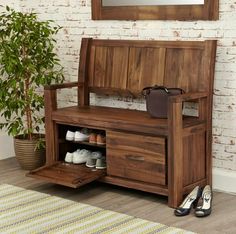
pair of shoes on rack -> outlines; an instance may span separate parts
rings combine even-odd
[[[66,134],[66,140],[71,141],[88,141],[90,133],[89,129],[85,128],[83,128],[79,131],[73,132],[68,130]]]
[[[97,151],[96,152],[92,152],[91,156],[87,159],[86,166],[90,168],[103,169],[107,168],[106,167],[106,159],[102,154],[101,152]]]
[[[106,143],[106,139],[105,135],[100,133],[101,134],[99,134],[92,132],[89,136],[89,143],[94,144],[101,145],[105,145]]]
[[[76,151],[72,153],[68,152],[66,154],[65,158],[65,162],[69,163],[78,164],[86,163],[88,159],[91,155],[91,151],[84,149],[77,149]]]
[[[184,216],[189,214],[191,210],[192,207],[195,208],[195,216],[198,217],[203,217],[207,216],[211,214],[212,206],[212,200],[213,196],[211,188],[209,185],[206,185],[203,190],[198,186],[195,187],[189,195],[187,196],[179,207],[175,209],[174,214],[177,216]],[[201,205],[197,207],[199,199],[201,200]]]

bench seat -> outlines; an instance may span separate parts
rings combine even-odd
[[[104,129],[127,130],[139,133],[143,133],[157,135],[168,136],[168,119],[163,119],[151,118],[146,111],[142,111],[125,109],[108,107],[94,106],[86,106],[82,107],[74,106],[62,108],[56,110],[52,112],[52,119],[57,122],[62,122],[70,124],[75,125],[79,123],[80,127],[82,125],[90,127],[94,127]],[[183,118],[183,127],[187,129],[187,128],[200,125],[204,123],[204,122],[195,117],[187,116]]]

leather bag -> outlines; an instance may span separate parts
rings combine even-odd
[[[142,91],[142,93],[146,100],[146,108],[151,117],[158,118],[167,118],[168,110],[168,98],[171,96],[178,95],[184,93],[184,91],[182,89],[178,88],[169,88],[162,86],[154,85],[156,86],[150,87],[145,87]]]

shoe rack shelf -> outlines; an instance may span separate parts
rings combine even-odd
[[[98,148],[106,149],[106,144],[102,145],[97,144],[88,142],[89,141],[68,141],[64,139],[59,139],[58,142],[59,144],[64,143],[72,144],[81,145],[85,145],[93,147]]]

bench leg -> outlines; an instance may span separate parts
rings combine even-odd
[[[184,171],[183,164],[183,131],[182,108],[182,103],[172,103],[169,105],[168,116],[169,114],[168,123],[169,128],[168,137],[168,192],[169,190],[168,205],[171,207],[177,207],[182,202],[183,194],[183,169]]]
[[[49,165],[56,161],[57,155],[56,149],[57,151],[55,140],[57,137],[55,124],[51,117],[52,111],[57,109],[56,99],[57,95],[56,94],[56,90],[46,90],[44,91],[45,105],[45,126],[46,154],[46,164]]]

